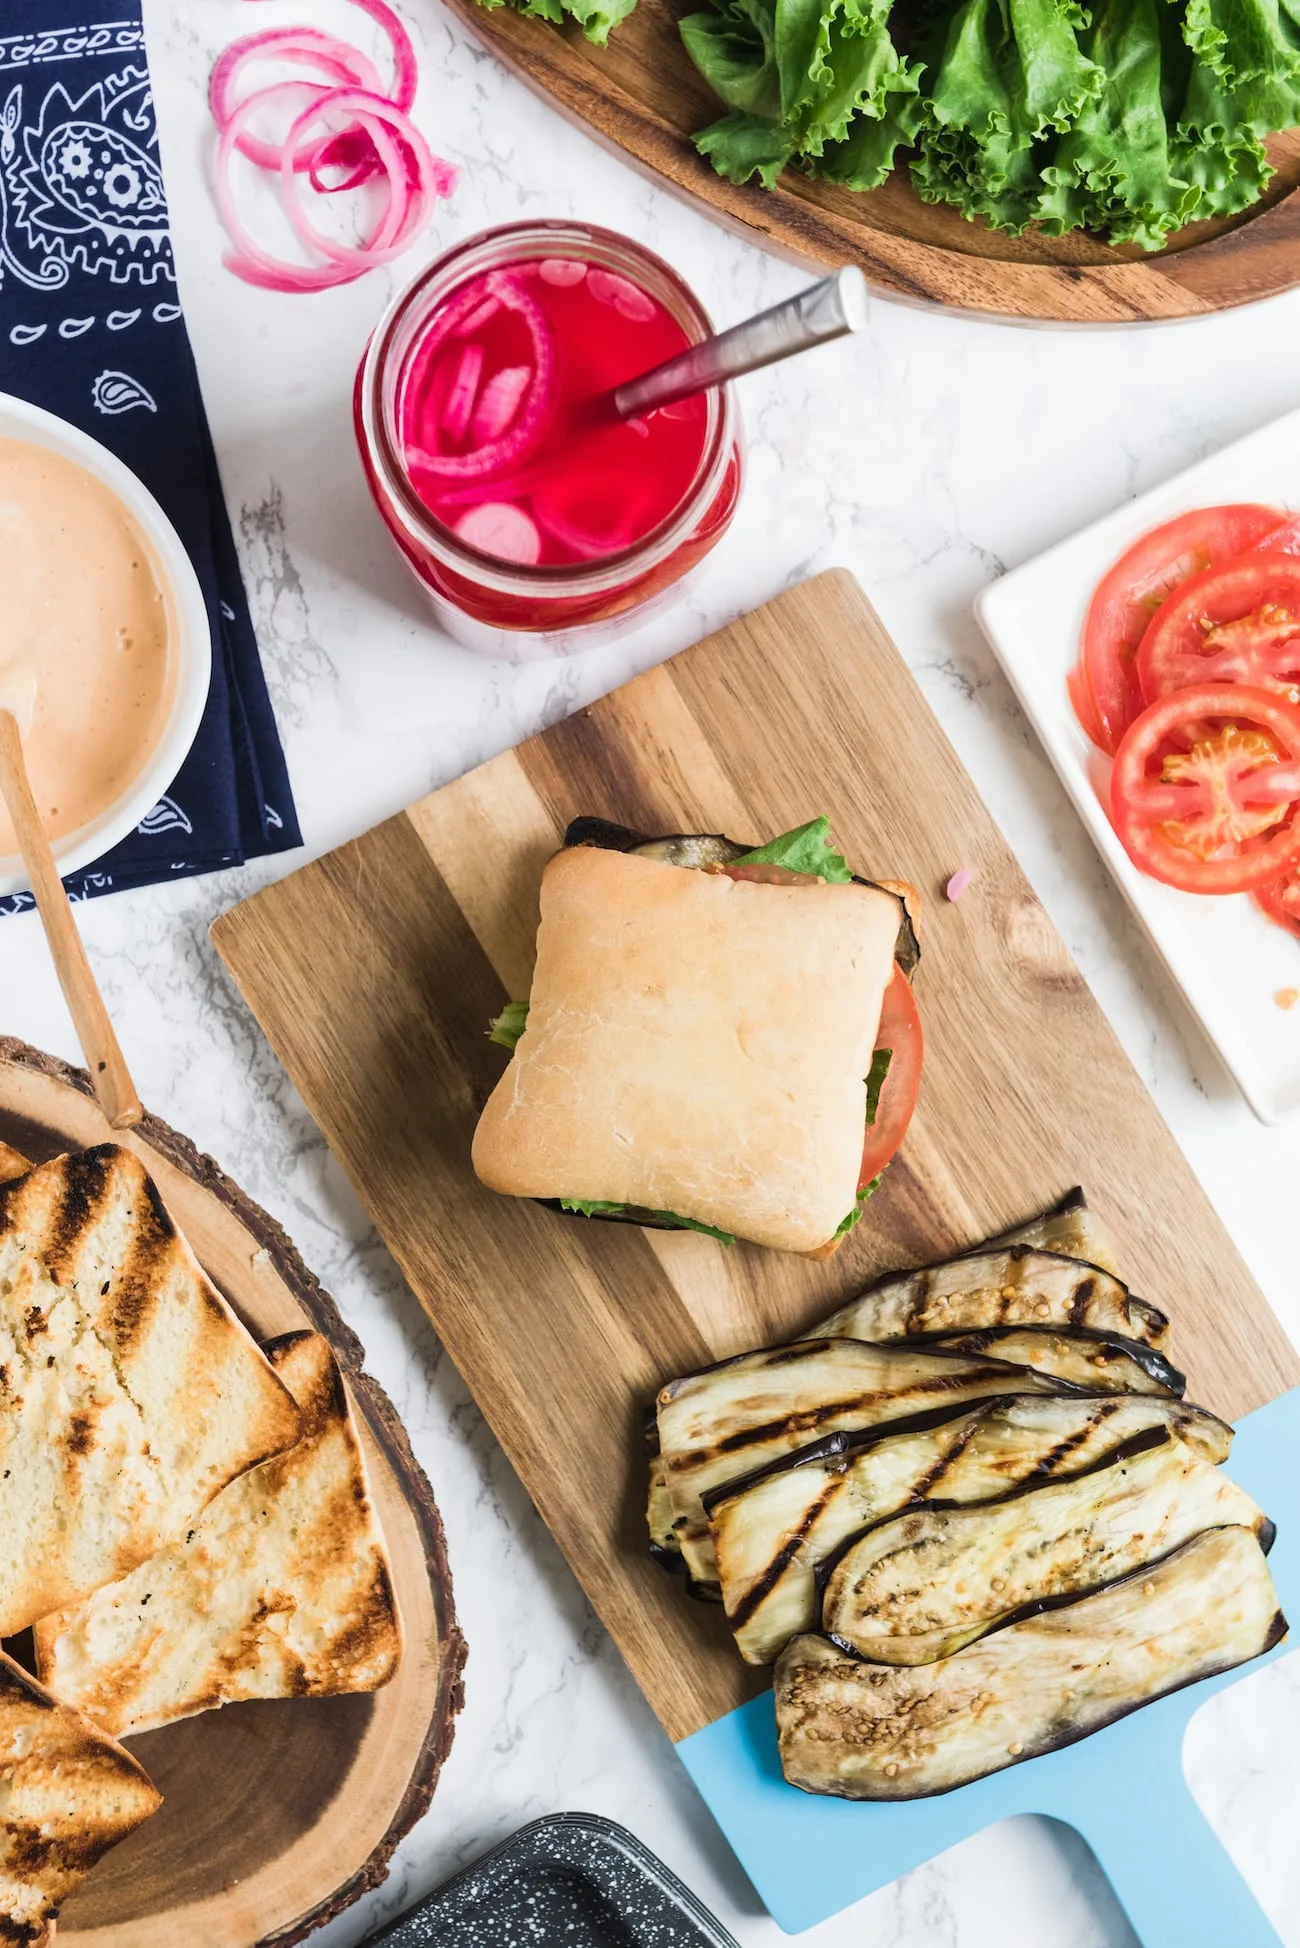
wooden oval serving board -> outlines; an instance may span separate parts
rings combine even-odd
[[[442,1526],[430,1486],[385,1392],[363,1371],[363,1350],[281,1229],[185,1138],[148,1115],[138,1129],[111,1137],[139,1154],[207,1271],[259,1340],[304,1327],[324,1333],[340,1363],[358,1416],[374,1498],[390,1551],[407,1644],[396,1678],[374,1696],[243,1702],[125,1741],[165,1795],[162,1810],[102,1861],[62,1911],[57,1948],[290,1948],[384,1879],[392,1851],[429,1804],[460,1705],[464,1645],[456,1622]],[[0,1038],[0,1139],[35,1161],[110,1139],[87,1076],[10,1038]]]
[[[641,0],[602,50],[587,42],[572,22],[561,28],[498,4],[489,11],[474,0],[446,0],[462,24],[512,71],[579,126],[728,228],[792,261],[831,266],[856,262],[876,289],[894,298],[1024,322],[1131,323],[1202,315],[1278,294],[1300,279],[1300,130],[1274,137],[1268,152],[1278,172],[1264,203],[1236,218],[1189,226],[1153,257],[1130,245],[1115,250],[1086,236],[1010,238],[965,220],[953,210],[921,203],[903,167],[878,192],[859,194],[786,170],[774,191],[731,185],[694,148],[690,137],[725,112],[684,52],[676,22],[702,0]]]
[[[1173,1354],[1195,1399],[1233,1418],[1300,1382],[1298,1359],[875,613],[850,574],[834,570],[803,585],[222,915],[212,930],[218,948],[670,1736],[679,1740],[721,1717],[767,1679],[741,1665],[717,1607],[694,1603],[647,1556],[643,1415],[658,1386],[709,1361],[806,1332],[880,1270],[941,1257],[1022,1220],[1081,1183],[1112,1228],[1127,1277],[1173,1317]],[[530,991],[541,868],[573,817],[590,812],[652,832],[721,831],[757,841],[826,811],[851,861],[921,888],[919,999],[927,1039],[923,1093],[906,1142],[846,1245],[827,1261],[569,1217],[483,1189],[469,1165],[473,1125],[507,1058],[484,1031],[505,1000]],[[959,865],[976,876],[959,906],[940,891]]]

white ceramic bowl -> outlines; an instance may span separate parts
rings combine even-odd
[[[155,749],[128,788],[101,815],[58,840],[52,849],[63,876],[84,868],[125,838],[168,790],[196,737],[208,695],[211,677],[211,636],[206,606],[190,559],[167,515],[135,475],[105,447],[64,420],[12,395],[0,393],[0,439],[19,440],[48,449],[80,466],[113,491],[131,515],[149,546],[156,578],[169,607],[169,649],[174,676],[169,714]],[[29,883],[20,857],[0,855],[0,897],[26,890]]]

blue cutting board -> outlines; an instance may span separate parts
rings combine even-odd
[[[1187,1724],[1210,1696],[1259,1669],[1268,1658],[1168,1696],[1075,1745],[937,1798],[889,1805],[856,1803],[807,1795],[787,1785],[781,1775],[770,1691],[678,1744],[678,1753],[774,1919],[789,1934],[806,1930],[1000,1819],[1027,1813],[1053,1816],[1073,1826],[1088,1842],[1108,1875],[1144,1948],[1281,1948],[1281,1941],[1193,1798],[1183,1774],[1182,1753]],[[1300,1623],[1300,1387],[1241,1420],[1227,1471],[1272,1515],[1278,1531],[1270,1561],[1283,1609]],[[1269,1657],[1286,1654],[1288,1638]]]

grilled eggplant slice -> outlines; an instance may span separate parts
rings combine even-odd
[[[1079,1601],[1008,1626],[954,1656],[921,1668],[868,1667],[818,1636],[797,1637],[782,1655],[776,1670],[776,1711],[783,1768],[788,1782],[807,1791],[861,1800],[904,1800],[941,1793],[1086,1736],[1156,1698],[1260,1656],[1280,1640],[1287,1629],[1259,1543],[1249,1529],[1231,1527],[1204,1532],[1161,1561]]]
[[[945,1657],[1016,1619],[1115,1581],[1166,1555],[1206,1529],[1231,1526],[1251,1529],[1267,1548],[1272,1530],[1249,1496],[1226,1475],[1156,1427],[1135,1437],[1091,1468],[1044,1485],[1029,1483],[998,1499],[956,1507],[932,1502],[877,1523],[846,1545],[824,1580],[821,1629],[839,1648],[877,1663],[921,1666]]]
[[[1100,1268],[1019,1242],[1008,1247],[986,1248],[934,1266],[886,1277],[846,1304],[817,1328],[821,1334],[881,1341],[1015,1325],[1045,1326],[1106,1331],[1149,1344],[1164,1338],[1169,1323],[1164,1315],[1133,1297],[1119,1280]]]
[[[906,1345],[871,1346],[854,1341],[819,1339],[747,1354],[670,1383],[657,1396],[659,1440],[676,1532],[690,1576],[698,1583],[717,1585],[717,1567],[702,1498],[707,1492],[803,1447],[822,1434],[870,1427],[1010,1391],[1073,1392],[1069,1384],[986,1358]]]
[[[939,1337],[925,1342],[960,1352],[1006,1360],[1095,1389],[1120,1392],[1153,1393],[1181,1399],[1185,1389],[1185,1376],[1172,1366],[1161,1352],[1140,1342],[1108,1333],[1011,1326]]]
[[[895,1424],[854,1434],[836,1434],[705,1498],[723,1598],[741,1655],[749,1664],[770,1664],[791,1637],[816,1627],[819,1610],[816,1569],[861,1528],[923,1498],[960,1502],[989,1500],[1022,1483],[1081,1471],[1147,1428],[1164,1428],[1212,1465],[1228,1457],[1232,1428],[1200,1408],[1151,1396],[1097,1394],[1083,1397],[1011,1396],[953,1410],[937,1424],[906,1430]]]
[[[1089,1206],[1083,1189],[1076,1186],[1057,1205],[1025,1224],[998,1235],[976,1250],[1020,1244],[1083,1261],[1118,1277],[1119,1271],[1116,1252],[1108,1228]]]
[[[661,1458],[656,1455],[651,1457],[647,1501],[647,1522],[649,1531],[651,1555],[665,1567],[674,1570],[683,1569],[681,1551],[674,1525],[674,1518],[666,1477]]]

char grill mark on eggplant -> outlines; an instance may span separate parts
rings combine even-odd
[[[1211,1465],[1227,1458],[1233,1433],[1228,1425],[1201,1409],[1151,1396],[1096,1394],[1079,1398],[1032,1395],[993,1398],[972,1409],[959,1407],[909,1423],[832,1436],[705,1496],[722,1594],[741,1655],[749,1664],[770,1664],[791,1637],[816,1627],[819,1614],[817,1568],[864,1526],[927,1497],[958,1502],[987,1501],[1028,1480],[1040,1481],[1087,1468],[1145,1429],[1166,1430]]]
[[[585,846],[634,854],[688,869],[728,865],[757,849],[759,841],[747,845],[720,834],[674,834],[652,837],[601,818],[583,816],[571,822],[565,833],[564,847]],[[854,873],[855,882],[882,890],[897,902],[900,918],[895,958],[909,979],[919,962],[920,949],[907,905],[900,892]]]
[[[1082,1187],[1076,1187],[1065,1195],[1055,1206],[1025,1224],[1014,1227],[972,1248],[975,1253],[1020,1244],[1094,1265],[1113,1276],[1119,1277],[1119,1265],[1112,1238],[1102,1219],[1090,1208]],[[1167,1320],[1152,1307],[1144,1307],[1160,1324],[1156,1331],[1167,1330]]]
[[[1158,1350],[1119,1335],[1089,1330],[1064,1330],[1035,1326],[1009,1326],[943,1336],[925,1342],[968,1354],[1005,1359],[1086,1387],[1125,1392],[1155,1393],[1181,1398],[1185,1389],[1186,1379]]]
[[[824,1638],[803,1635],[786,1647],[776,1671],[776,1711],[783,1769],[788,1782],[807,1791],[863,1800],[903,1800],[941,1793],[1079,1739],[1162,1695],[1252,1660],[1278,1643],[1287,1629],[1260,1546],[1249,1529],[1230,1527],[1203,1532],[1159,1562],[1075,1602],[1012,1625],[954,1655],[924,1667],[871,1667],[846,1656]]]
[[[883,1278],[843,1306],[817,1329],[824,1335],[877,1340],[942,1335],[1016,1325],[1101,1331],[1148,1344],[1168,1330],[1164,1315],[1134,1299],[1124,1284],[1102,1268],[1021,1242],[1007,1247],[983,1248],[951,1261]]]
[[[1045,1484],[1029,1481],[995,1500],[958,1505],[933,1501],[877,1522],[848,1541],[822,1567],[822,1630],[840,1649],[874,1662],[893,1665],[929,1664],[1012,1622],[1121,1579],[1209,1529],[1238,1526],[1271,1540],[1267,1519],[1237,1484],[1158,1427],[1148,1428],[1090,1467]]]
[[[747,1354],[671,1383],[660,1392],[657,1403],[660,1446],[677,1533],[690,1575],[701,1584],[717,1584],[717,1569],[703,1498],[709,1491],[799,1449],[824,1434],[876,1426],[1010,1391],[1041,1393],[1077,1392],[1070,1384],[1000,1362],[934,1348],[821,1339]]]

